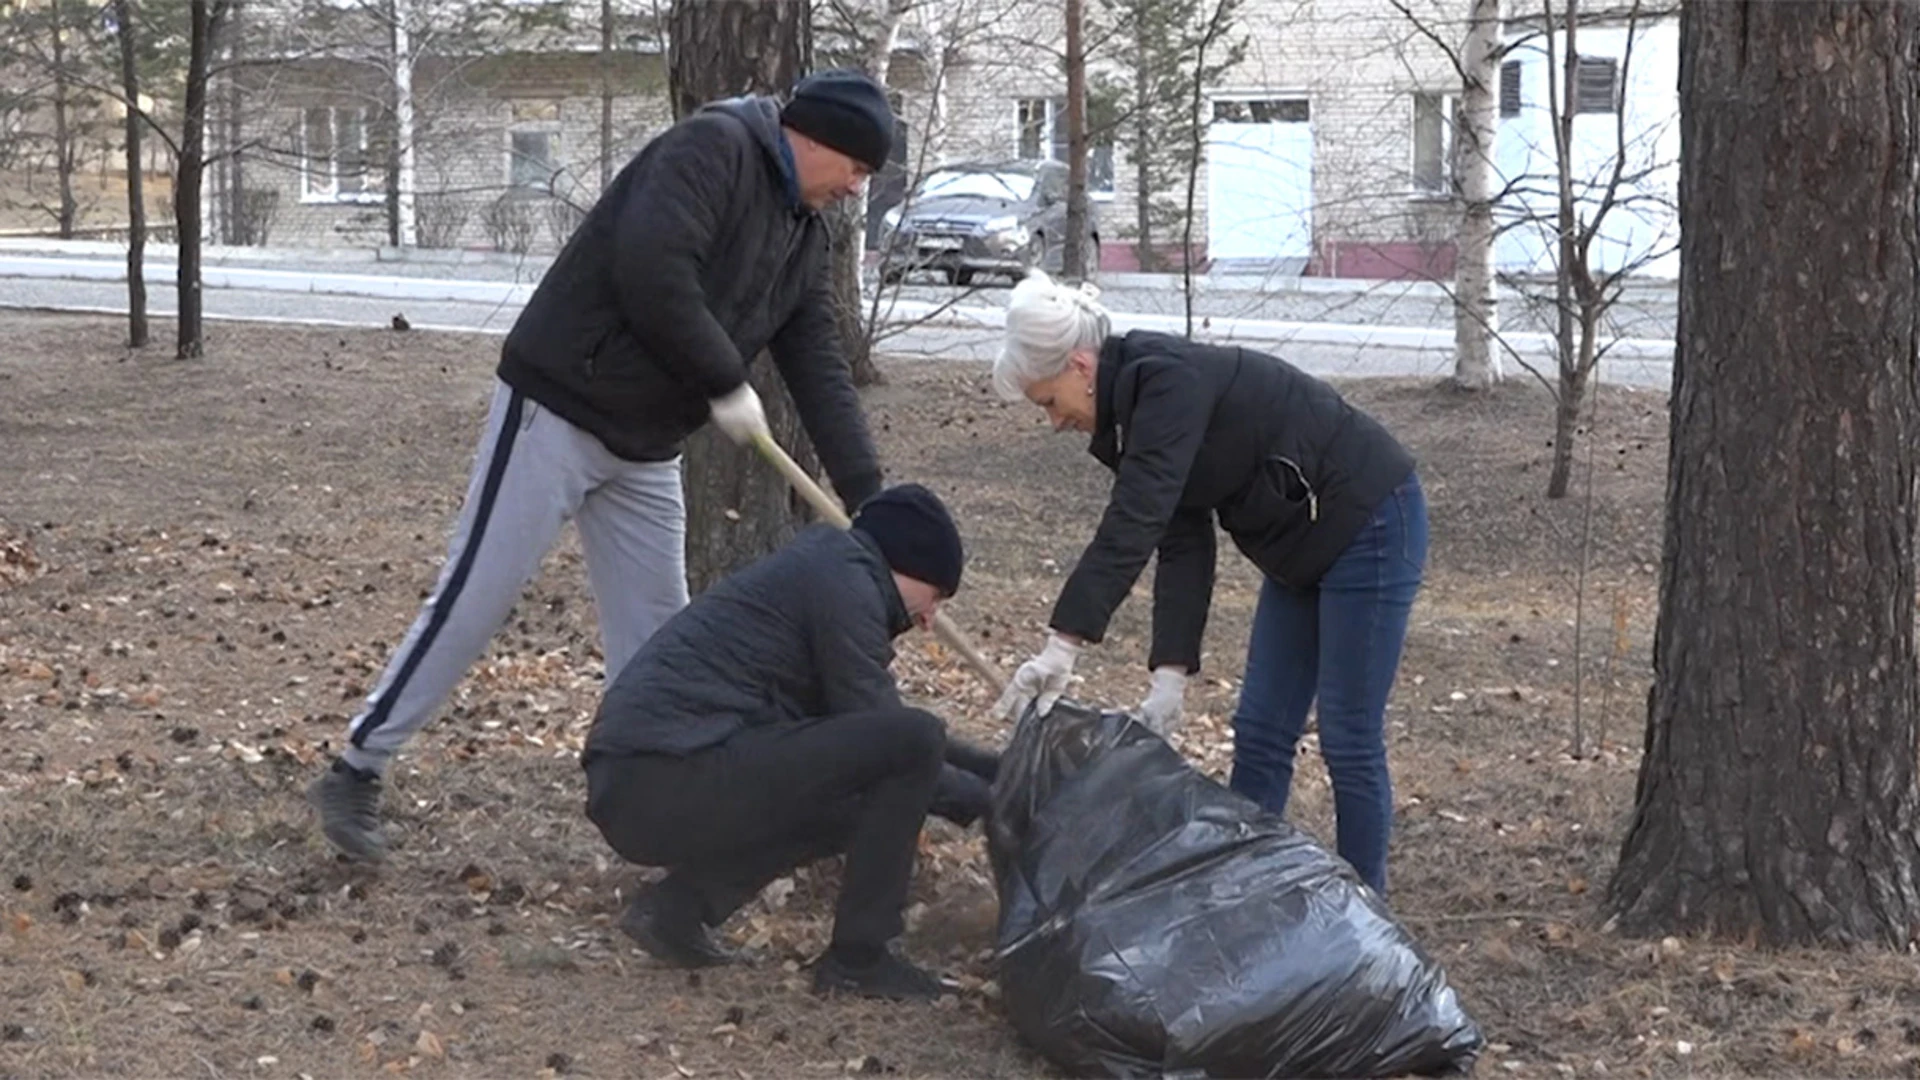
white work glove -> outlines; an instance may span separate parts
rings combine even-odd
[[[1164,666],[1152,670],[1149,693],[1138,709],[1138,718],[1150,729],[1163,738],[1169,737],[1179,729],[1183,718],[1183,699],[1187,676],[1185,671],[1178,667]]]
[[[771,435],[760,397],[750,384],[743,383],[738,389],[711,401],[711,416],[715,425],[737,444],[749,445],[760,435]]]
[[[1045,716],[1067,689],[1074,662],[1080,647],[1056,632],[1051,634],[1043,651],[1018,669],[994,707],[994,713],[1010,720],[1018,720],[1024,713],[1029,703],[1037,702],[1039,715]]]

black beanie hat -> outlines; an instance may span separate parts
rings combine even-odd
[[[808,76],[797,83],[781,115],[783,125],[869,166],[876,173],[884,169],[890,154],[895,122],[884,88],[864,73],[846,69],[833,69]]]
[[[885,489],[863,503],[852,520],[852,527],[866,534],[879,547],[891,570],[934,586],[949,598],[958,591],[965,557],[959,533],[945,506],[929,489],[917,484],[904,484]]]

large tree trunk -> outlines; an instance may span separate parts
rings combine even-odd
[[[811,57],[809,6],[784,0],[703,0],[672,5],[670,12],[670,86],[676,117],[684,117],[710,101],[745,94],[782,92],[804,73]],[[805,504],[779,473],[750,449],[735,446],[710,426],[688,440],[685,465],[688,518],[688,577],[694,592],[787,542],[806,518]],[[751,382],[761,396],[775,437],[805,470],[817,472],[817,460],[799,422],[796,409],[773,365],[763,357],[751,365]]]
[[[122,88],[127,104],[125,123],[125,148],[129,221],[128,278],[129,346],[136,348],[144,347],[150,341],[144,279],[144,250],[146,226],[142,164],[142,119],[138,104],[140,98],[133,4],[131,0],[114,0],[114,17],[118,27]]]
[[[1501,377],[1500,365],[1492,344],[1497,313],[1493,284],[1493,266],[1495,171],[1493,158],[1497,128],[1496,87],[1500,62],[1500,0],[1474,0],[1465,49],[1460,126],[1456,137],[1461,166],[1462,216],[1457,247],[1455,313],[1456,364],[1453,381],[1466,390],[1487,390]]]
[[[1920,923],[1916,705],[1915,600],[1916,286],[1916,100],[1920,100],[1920,8],[1893,0],[1820,5],[1727,0],[1684,5],[1681,53],[1681,283],[1661,604],[1647,735],[1634,815],[1608,896],[1625,930],[1652,933],[1707,931],[1774,944],[1821,942],[1910,944]]]
[[[201,280],[202,231],[202,182],[206,161],[204,147],[210,60],[212,39],[226,0],[215,0],[211,9],[208,0],[191,0],[189,65],[186,81],[183,130],[175,179],[175,208],[178,251],[177,272],[178,323],[177,356],[181,359],[197,358],[204,353]]]
[[[1086,127],[1086,55],[1083,42],[1084,16],[1082,0],[1065,0],[1065,50],[1066,108],[1069,137],[1068,163],[1068,203],[1065,218],[1065,236],[1061,241],[1063,276],[1072,279],[1086,278],[1090,254],[1086,251],[1088,203],[1088,143]]]

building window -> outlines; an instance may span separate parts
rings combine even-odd
[[[368,110],[361,107],[312,107],[303,110],[300,137],[303,198],[312,200],[364,201],[378,199],[385,190],[385,170],[376,165],[372,154]]]
[[[1521,61],[1506,61],[1500,66],[1499,87],[1499,116],[1504,117],[1516,117],[1520,115],[1522,107],[1522,68]]]
[[[1023,98],[1016,101],[1016,128],[1018,155],[1021,159],[1067,162],[1069,157],[1069,139],[1065,97],[1055,98]],[[1088,153],[1088,193],[1095,197],[1110,197],[1114,190],[1114,145],[1111,130],[1095,135]]]
[[[1575,113],[1596,113],[1611,114],[1619,111],[1620,97],[1619,62],[1612,58],[1581,56],[1577,58],[1576,78]]]
[[[555,153],[558,136],[556,132],[535,130],[517,130],[510,132],[508,188],[518,191],[551,192],[557,170]]]
[[[1416,93],[1413,97],[1413,138],[1412,187],[1417,195],[1451,197],[1457,190],[1456,130],[1459,119],[1458,99],[1454,94]]]
[[[1216,99],[1213,104],[1213,121],[1226,123],[1305,123],[1311,120],[1310,100],[1302,98],[1278,98],[1274,99]]]

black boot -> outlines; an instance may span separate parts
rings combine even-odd
[[[991,806],[991,789],[989,783],[973,773],[951,764],[942,765],[928,813],[947,819],[963,829],[989,813]]]
[[[827,993],[840,992],[892,1000],[931,1000],[951,991],[940,979],[883,948],[833,945],[815,965],[813,980],[816,991]]]
[[[680,968],[701,968],[731,963],[737,960],[737,955],[714,942],[702,917],[699,901],[677,892],[670,878],[659,884],[643,889],[629,905],[620,920],[620,929],[650,955],[668,965]]]

